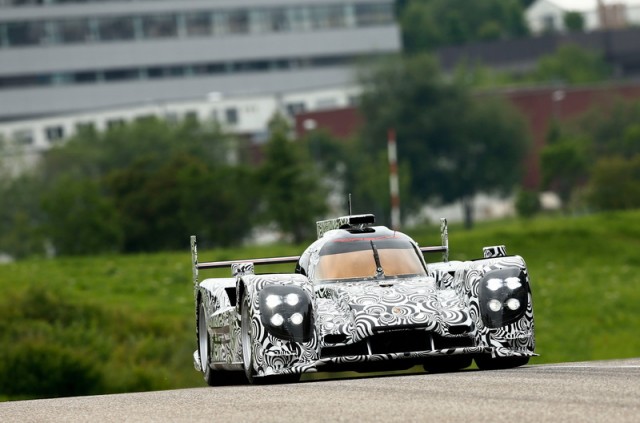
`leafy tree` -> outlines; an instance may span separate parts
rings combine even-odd
[[[585,198],[594,207],[604,209],[619,207],[625,208],[629,202],[633,203],[634,194],[627,184],[634,179],[631,169],[634,157],[640,156],[640,106],[640,102],[608,98],[603,98],[598,105],[562,128],[556,122],[550,128],[546,146],[543,150],[541,160],[543,179],[545,186],[557,192],[566,204],[575,189],[587,185],[592,193]],[[619,195],[630,197],[612,200]],[[621,178],[616,183],[615,178]]]
[[[251,230],[255,195],[253,173],[244,167],[226,165],[232,141],[215,126],[204,125],[194,120],[187,120],[175,126],[152,118],[146,119],[101,133],[89,130],[81,132],[66,143],[48,151],[35,171],[18,178],[8,178],[0,187],[0,249],[17,256],[23,256],[43,250],[44,240],[49,241],[58,254],[81,254],[123,250],[128,252],[184,248],[189,234],[200,234],[205,245],[227,245],[240,242]]]
[[[270,124],[270,137],[265,148],[265,161],[259,171],[259,175],[265,206],[265,218],[269,221],[275,223],[282,232],[292,235],[294,242],[299,243],[312,237],[314,233],[314,227],[309,223],[321,218],[326,209],[325,199],[326,195],[321,185],[320,178],[315,169],[314,165],[300,144],[293,142],[289,136],[289,128],[286,121],[282,116],[276,115]]]
[[[599,54],[588,51],[575,45],[568,44],[559,47],[554,54],[543,56],[538,62],[536,69],[530,77],[537,82],[556,82],[561,81],[570,84],[588,83],[602,81],[608,79],[610,75],[610,70],[603,58]]]
[[[570,32],[583,32],[585,25],[584,18],[582,14],[578,12],[566,12],[563,17],[565,28]]]
[[[588,174],[588,166],[589,160],[588,151],[589,141],[583,137],[563,135],[557,122],[552,122],[547,138],[547,143],[541,154],[542,181],[544,188],[551,189],[557,193],[565,206],[568,204],[575,187],[585,180]]]
[[[51,189],[47,190],[42,196],[43,210],[47,219],[44,229],[58,253],[63,255],[108,252],[120,251],[123,235],[115,206],[111,200],[102,195],[100,186],[96,181],[75,178],[67,175],[63,175],[56,179]]]
[[[404,3],[399,9],[405,53],[414,54],[435,49],[443,46],[463,44],[468,42],[506,38],[520,37],[529,33],[524,19],[523,8],[518,0],[485,0],[481,1],[453,0],[431,0],[425,1],[411,0]]]
[[[464,203],[467,226],[471,226],[473,218],[470,200],[478,192],[510,191],[520,180],[521,162],[529,145],[522,117],[497,98],[489,96],[471,96],[467,86],[456,81],[450,82],[444,80],[432,56],[419,55],[408,59],[387,62],[362,76],[365,90],[361,100],[361,109],[366,121],[361,137],[362,152],[371,152],[372,159],[385,148],[387,128],[395,128],[397,132],[399,158],[411,170],[410,195],[404,197],[403,204],[417,205],[432,199],[439,199],[445,202],[460,200]]]
[[[629,157],[640,153],[640,106],[640,101],[628,101],[620,99],[603,99],[598,105],[592,108],[576,121],[574,131],[589,138],[592,162],[597,158],[605,156],[619,155]]]

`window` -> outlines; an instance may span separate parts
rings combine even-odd
[[[4,24],[0,23],[0,48],[3,47],[8,46],[9,43],[7,35],[7,29],[6,24]]]
[[[45,135],[47,140],[51,143],[55,143],[63,138],[64,138],[64,128],[61,126],[50,126],[45,128]]]
[[[44,22],[35,21],[33,22],[11,22],[6,24],[6,33],[8,40],[9,46],[25,46],[43,44],[46,42],[47,36]]]
[[[74,82],[77,83],[88,83],[97,82],[98,78],[98,76],[97,72],[88,71],[86,72],[78,72],[74,73],[73,78]]]
[[[13,133],[13,139],[15,143],[20,146],[26,146],[33,145],[34,141],[33,132],[30,130],[24,129],[26,130],[18,130]]]
[[[271,31],[269,19],[270,11],[268,10],[253,10],[249,12],[249,24],[251,33],[262,33]]]
[[[100,40],[104,41],[121,40],[130,40],[135,38],[134,19],[131,17],[114,17],[112,18],[102,18],[98,20],[98,31]]]
[[[190,13],[185,16],[186,29],[188,36],[202,36],[211,35],[212,31],[211,12],[198,12],[196,13]]]
[[[111,119],[107,121],[107,129],[110,130],[122,127],[126,124],[125,123],[124,119],[118,118],[114,118],[116,119]]]
[[[315,7],[310,10],[312,29],[341,28],[346,26],[344,10],[344,6],[338,5],[331,6]]]
[[[159,78],[163,78],[164,76],[164,68],[160,67],[150,67],[152,68],[148,68],[146,73],[148,78],[153,79]]]
[[[89,25],[89,21],[85,19],[75,19],[73,20],[65,20],[57,22],[57,29],[59,42],[64,43],[76,43],[89,41],[92,39],[90,26]]]
[[[12,76],[0,77],[0,89],[8,89],[21,87],[38,86],[48,85],[52,84],[52,79],[51,75],[24,75],[22,76]]]
[[[238,123],[239,119],[238,116],[238,112],[236,108],[228,108],[225,110],[225,114],[226,122],[233,125]]]
[[[291,28],[291,24],[287,17],[285,10],[281,9],[272,9],[269,14],[270,22],[270,30],[276,32],[285,31],[289,31]]]
[[[228,13],[228,32],[234,34],[245,34],[249,32],[249,26],[248,11],[244,10],[236,10]]]
[[[171,66],[166,68],[166,75],[172,77],[181,77],[185,75],[185,68],[182,66]]]
[[[305,104],[302,102],[293,102],[291,103],[287,103],[286,106],[287,113],[292,116],[294,116],[300,113],[303,113],[306,109]]]
[[[309,16],[310,12],[309,8],[303,7],[294,7],[286,10],[287,16],[291,26],[291,29],[297,31],[302,31],[311,29],[311,20]]]
[[[380,236],[371,235],[360,238],[356,236],[338,239],[327,243],[322,247],[319,253],[320,257],[315,270],[315,278],[320,280],[325,279],[333,280],[337,279],[366,278],[372,278],[378,276],[377,261],[386,277],[425,276],[426,272],[419,253],[408,240],[395,235],[389,236]]]
[[[554,15],[551,14],[547,14],[542,17],[543,25],[543,31],[546,32],[555,32],[556,30],[555,19]]]
[[[356,22],[358,26],[371,26],[389,24],[393,22],[393,12],[391,4],[361,4],[355,6]]]
[[[316,109],[327,109],[337,107],[338,103],[337,99],[333,98],[321,98],[316,101]]]
[[[145,38],[152,38],[175,37],[177,34],[177,24],[176,15],[172,14],[164,15],[144,16],[142,20],[143,34]]]
[[[137,69],[117,69],[104,72],[104,80],[109,82],[131,80],[138,79],[139,75]]]

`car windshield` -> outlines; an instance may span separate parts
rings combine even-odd
[[[327,280],[365,278],[396,277],[420,275],[425,276],[426,272],[417,251],[407,239],[391,236],[393,237],[365,238],[354,238],[336,239],[326,244],[320,251],[320,257],[315,272],[315,280]]]

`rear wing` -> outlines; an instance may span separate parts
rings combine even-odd
[[[210,269],[231,267],[233,276],[251,273],[253,273],[254,265],[276,264],[297,263],[300,257],[301,256],[276,257],[272,258],[250,259],[224,261],[206,262],[199,263],[198,258],[197,243],[196,236],[192,234],[191,241],[192,268],[194,287],[198,284],[199,269]]]
[[[196,236],[192,235],[190,239],[192,260],[192,269],[194,286],[198,285],[199,269],[210,269],[231,267],[233,276],[248,274],[253,274],[254,269],[254,265],[280,264],[295,263],[299,261],[300,256],[277,257],[271,258],[251,259],[209,262],[198,262],[198,256]],[[438,246],[421,247],[419,248],[422,253],[442,253],[444,262],[448,261],[449,246],[448,245],[448,228],[446,218],[441,218],[441,241],[442,245]],[[328,224],[324,222],[319,222],[318,229],[319,234],[335,224]],[[359,219],[355,222],[346,222],[349,223],[368,224],[369,222],[363,222]],[[371,215],[357,216],[360,217],[366,216],[365,219],[369,220]]]

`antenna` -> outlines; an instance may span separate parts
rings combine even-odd
[[[349,213],[348,214],[349,216],[352,215],[352,206],[351,193],[349,193],[348,196],[348,209]]]

